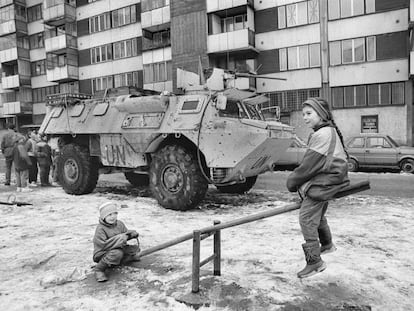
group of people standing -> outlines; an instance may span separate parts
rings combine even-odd
[[[52,151],[47,141],[46,135],[40,135],[33,130],[28,132],[26,136],[16,132],[14,124],[10,124],[8,127],[8,131],[3,137],[1,143],[1,149],[6,161],[6,168],[5,185],[8,186],[10,185],[12,167],[14,165],[15,171],[17,191],[27,192],[32,190],[28,186],[37,186],[38,175],[40,175],[40,186],[50,186],[49,175],[52,164]]]

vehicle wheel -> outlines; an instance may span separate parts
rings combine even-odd
[[[349,159],[348,162],[348,171],[351,172],[355,172],[357,171],[359,166],[358,167],[358,163],[357,161],[353,159]]]
[[[191,153],[183,147],[175,145],[167,145],[155,153],[151,163],[150,172],[150,187],[153,195],[162,206],[169,209],[184,211],[196,207],[205,196],[209,184],[202,174],[195,155]]]
[[[414,160],[408,159],[402,161],[400,167],[403,172],[410,173],[414,173]]]
[[[223,193],[227,193],[240,194],[244,193],[250,190],[254,185],[257,179],[257,176],[253,176],[251,177],[247,177],[245,182],[244,183],[240,183],[227,186],[216,186],[219,191]]]
[[[127,179],[130,184],[136,187],[147,186],[149,185],[149,176],[146,174],[140,174],[133,172],[125,172],[124,174],[126,179]]]
[[[90,157],[87,148],[74,144],[68,144],[62,148],[60,157],[58,163],[58,170],[59,180],[65,193],[79,195],[89,193],[95,189],[99,175],[98,167],[96,158]]]

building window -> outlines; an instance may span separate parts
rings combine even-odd
[[[388,1],[384,0],[380,1],[372,0],[328,0],[328,14],[329,20],[344,18],[383,11],[396,10],[396,9],[407,8],[409,7],[409,1]]]
[[[102,46],[91,48],[91,62],[92,64],[97,63],[108,61],[113,59],[112,54],[112,44],[108,44]]]
[[[114,87],[134,86],[137,87],[139,86],[138,76],[138,72],[134,71],[136,72],[131,72],[114,75]]]
[[[150,11],[156,9],[163,7],[164,7],[170,4],[170,0],[141,0],[141,8],[142,12]]]
[[[43,32],[40,33],[37,33],[30,36],[29,37],[30,49],[44,48],[44,39]]]
[[[105,13],[97,16],[96,16],[89,18],[89,32],[92,33],[103,31],[111,28],[110,15],[109,11]]]
[[[172,80],[172,65],[171,61],[165,61],[167,62],[163,62],[148,64],[144,65],[144,83],[154,83],[167,81]]]
[[[135,38],[133,39],[127,40],[113,43],[114,55],[114,59],[127,58],[125,57],[137,56],[138,53],[137,48],[137,39]]]
[[[378,133],[378,115],[370,115],[368,116],[361,116],[361,133]],[[354,140],[352,148],[353,147],[357,147],[357,149],[359,147],[354,145],[359,144],[360,146],[359,148],[363,148],[364,146],[364,140],[363,138],[359,138],[359,139],[363,140],[359,142]],[[370,147],[372,142],[370,137],[367,140],[367,147]],[[383,138],[373,138],[374,140],[379,139],[383,140]],[[380,144],[377,143],[376,145],[382,145],[382,143]],[[389,146],[388,142],[384,141],[388,144]]]
[[[344,40],[342,42],[342,62],[345,64],[365,61],[365,42],[364,38],[360,38],[356,39]]]
[[[108,88],[113,88],[113,76],[104,76],[106,77],[101,77],[95,78],[91,80],[92,87],[92,91],[93,93],[97,91],[104,90]]]
[[[394,83],[387,83],[340,87],[332,88],[332,104],[333,108],[363,107],[370,106],[368,107],[391,105],[405,105],[405,89],[404,82],[396,82]]]
[[[320,66],[320,43],[316,44],[306,45],[279,49],[279,61],[280,71],[290,70],[301,69]]]
[[[221,22],[222,33],[235,31],[238,30],[243,29],[248,27],[247,24],[247,14],[241,14],[243,15],[239,15],[222,19]]]
[[[16,46],[20,48],[29,49],[29,39],[26,37],[17,37],[16,42]]]
[[[40,61],[32,62],[31,65],[31,75],[34,76],[38,76],[46,74],[46,65],[45,67],[46,60],[38,60]]]
[[[319,0],[311,0],[309,1],[304,1],[278,7],[278,25],[279,29],[287,27],[291,27],[319,22]]]
[[[304,89],[302,90],[296,90],[279,92],[271,93],[267,94],[270,98],[271,105],[280,107],[280,111],[285,112],[298,111],[302,109],[302,104],[307,98],[312,97],[320,97],[320,89]]]
[[[114,28],[133,23],[137,22],[136,21],[136,7],[137,6],[133,5],[132,6],[126,7],[113,11],[112,12],[112,27]]]
[[[41,19],[43,18],[42,13],[42,4],[40,4],[27,8],[27,21],[30,22],[36,21]]]
[[[59,85],[56,85],[47,87],[32,89],[32,98],[34,103],[42,102],[46,102],[46,97],[47,95],[56,94],[60,92],[59,87]]]

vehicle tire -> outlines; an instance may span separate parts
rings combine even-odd
[[[97,159],[89,156],[88,148],[74,144],[68,144],[62,148],[60,157],[58,163],[58,170],[59,180],[63,189],[66,193],[78,195],[90,193],[95,189],[99,175]]]
[[[219,191],[223,193],[241,194],[245,193],[251,189],[254,185],[256,183],[257,177],[258,176],[254,176],[250,177],[247,177],[245,182],[244,183],[240,183],[227,186],[216,186]]]
[[[155,153],[152,160],[150,168],[150,187],[154,197],[156,198],[160,205],[168,209],[179,210],[183,211],[191,209],[197,206],[204,198],[208,187],[208,183],[201,171],[196,158],[194,154],[190,152],[182,146],[172,145],[166,145]]]
[[[125,172],[124,174],[126,179],[127,179],[130,184],[136,187],[147,186],[149,185],[149,176],[146,174],[140,174],[133,172]]]
[[[357,171],[359,166],[357,161],[353,159],[349,159],[348,162],[348,171],[351,172],[355,172]]]
[[[401,170],[406,173],[414,173],[414,160],[408,159],[404,160],[403,160],[400,165]]]

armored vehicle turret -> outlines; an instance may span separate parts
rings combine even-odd
[[[40,132],[47,134],[49,138],[58,142],[60,154],[57,166],[59,180],[63,188],[67,193],[79,195],[92,192],[96,186],[100,173],[123,172],[127,180],[133,185],[138,186],[149,185],[155,198],[163,207],[178,210],[186,210],[196,207],[204,197],[209,184],[214,184],[221,192],[236,193],[246,192],[254,186],[258,175],[270,170],[279,157],[288,147],[294,134],[292,127],[275,121],[266,122],[256,106],[268,101],[267,97],[253,92],[234,89],[213,90],[205,86],[188,87],[184,95],[140,91],[125,95],[91,98],[82,95],[64,94],[50,96],[48,103],[50,108],[40,128]]]

